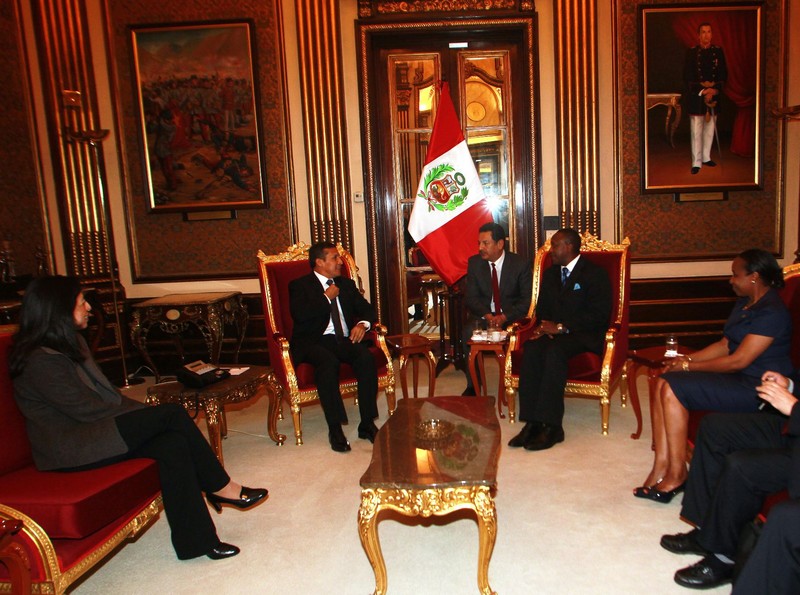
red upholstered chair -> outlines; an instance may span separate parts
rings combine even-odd
[[[289,282],[309,273],[308,252],[309,246],[302,242],[288,248],[286,252],[275,255],[267,255],[259,250],[258,256],[264,315],[271,370],[267,389],[273,391],[278,399],[287,398],[291,408],[297,445],[302,445],[302,430],[301,405],[318,399],[312,366],[308,364],[295,365],[289,354],[289,342],[293,327],[289,304]],[[390,415],[395,409],[395,381],[391,357],[385,341],[386,328],[377,322],[367,336],[374,344],[371,350],[375,357],[378,374],[378,388],[385,391]],[[352,368],[344,363],[340,370],[340,390],[343,396],[357,393],[357,383]],[[340,244],[336,246],[343,260],[342,275],[354,280],[363,292],[354,259]],[[285,436],[279,435],[279,444],[283,443]]]
[[[600,240],[587,232],[582,235],[581,256],[606,269],[612,287],[612,310],[602,355],[590,353],[579,354],[569,360],[569,372],[565,395],[599,400],[601,411],[601,428],[604,435],[608,433],[610,410],[610,397],[619,385],[622,405],[625,406],[628,394],[626,368],[625,364],[628,348],[629,305],[630,297],[630,265],[628,254],[630,242],[626,237],[621,244],[613,244]],[[516,391],[519,385],[519,375],[523,343],[532,337],[536,325],[535,310],[543,273],[551,264],[549,239],[537,252],[534,262],[532,299],[528,317],[511,325],[505,363],[504,380],[509,406],[509,417],[512,422],[516,415]]]

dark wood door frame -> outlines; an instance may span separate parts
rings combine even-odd
[[[394,225],[398,215],[396,198],[390,194],[391,172],[385,171],[385,164],[391,164],[391,139],[387,138],[385,122],[380,122],[378,98],[385,95],[387,73],[380,63],[380,51],[388,48],[415,50],[411,40],[427,35],[450,41],[479,40],[514,42],[520,48],[515,59],[521,62],[512,69],[514,143],[512,168],[513,176],[512,187],[516,242],[512,249],[529,259],[544,240],[541,201],[539,101],[539,78],[537,52],[537,20],[535,14],[531,16],[388,23],[356,22],[363,137],[364,181],[369,252],[369,277],[372,290],[372,299],[378,308],[380,319],[395,333],[402,327],[401,316],[406,316],[392,299],[402,290],[400,259],[402,255],[401,238],[396,237]]]

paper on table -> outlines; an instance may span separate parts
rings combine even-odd
[[[230,368],[228,369],[231,375],[234,376],[240,375],[249,369],[249,367],[239,367],[235,368]]]

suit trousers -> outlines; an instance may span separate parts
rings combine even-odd
[[[130,451],[122,457],[126,459],[147,457],[157,460],[165,512],[170,527],[173,546],[179,559],[187,559],[204,555],[220,542],[202,492],[213,493],[225,487],[230,479],[203,435],[181,405],[170,403],[135,410],[121,415],[115,418],[118,429]]]
[[[742,414],[725,413],[708,415],[702,419],[691,464],[680,515],[700,528],[697,542],[708,551],[734,558],[738,547],[739,536],[745,524],[753,520],[760,510],[767,495],[787,488],[791,466],[791,459],[787,436],[781,433],[787,418],[771,413]]]
[[[326,421],[329,427],[340,425],[348,421],[347,415],[339,388],[340,367],[342,362],[351,365],[356,376],[361,422],[365,423],[370,422],[378,416],[376,399],[378,390],[377,371],[374,357],[366,342],[353,343],[348,339],[337,340],[336,335],[323,335],[321,340],[307,350],[301,360],[314,366],[315,381]]]
[[[790,500],[779,503],[770,510],[767,522],[763,529],[756,546],[735,583],[732,593],[736,595],[749,595],[755,593],[768,593],[772,595],[793,595],[800,592],[800,501]]]
[[[568,359],[587,350],[586,344],[578,337],[568,334],[550,337],[544,335],[537,339],[528,341],[524,344],[520,372],[519,385],[520,419],[524,421],[536,421],[556,426],[561,426],[564,413],[564,392],[568,375]]]

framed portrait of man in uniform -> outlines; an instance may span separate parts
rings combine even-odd
[[[763,31],[762,4],[732,4],[640,5],[640,68],[642,152],[642,193],[708,193],[709,197],[721,197],[722,191],[758,189],[762,186],[763,124]]]

